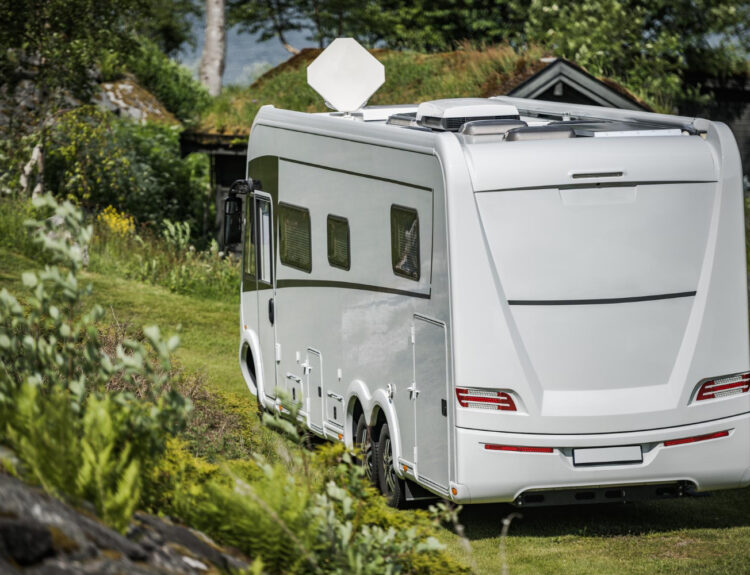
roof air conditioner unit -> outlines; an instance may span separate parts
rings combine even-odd
[[[464,123],[477,120],[520,120],[519,112],[515,106],[482,98],[461,98],[430,101],[419,104],[416,117],[418,123],[423,126],[434,129],[448,131],[458,131]]]

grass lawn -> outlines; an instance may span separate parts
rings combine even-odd
[[[473,567],[477,573],[503,573],[499,536],[503,518],[517,511],[523,516],[513,520],[504,547],[509,574],[570,573],[594,574],[641,573],[727,573],[750,574],[750,489],[716,493],[710,497],[619,505],[543,508],[518,510],[506,505],[466,506],[460,517],[471,545],[471,552],[467,551],[460,538],[447,528],[440,531],[440,537],[451,553]],[[256,401],[247,390],[240,374],[237,359],[238,334],[237,305],[233,302],[215,301],[172,294],[164,288],[87,272],[83,277],[94,285],[93,298],[121,323],[134,327],[156,323],[165,332],[175,331],[181,325],[181,346],[177,353],[177,362],[186,373],[200,376],[205,388],[219,400],[217,407],[240,421],[230,440],[246,442],[249,449],[270,453],[281,440],[256,422]],[[21,294],[20,272],[39,265],[21,256],[0,249],[0,286]]]
[[[499,537],[503,518],[515,512],[523,517],[513,519],[505,545],[508,574],[555,574],[559,573],[592,574],[680,574],[695,573],[750,574],[750,489],[716,492],[713,496],[626,504],[592,505],[518,510],[508,505],[466,506],[460,516],[473,551],[467,553],[459,538],[447,530],[442,531],[440,538],[456,556],[461,557],[479,573],[502,573],[502,559]]]

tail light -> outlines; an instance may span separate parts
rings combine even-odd
[[[700,388],[696,397],[696,401],[719,398],[746,393],[750,388],[750,372],[738,375],[711,380],[704,383]]]
[[[540,447],[518,446],[507,445],[489,444],[485,444],[484,447],[487,450],[513,452],[536,453],[553,453],[554,449],[549,447]]]
[[[474,408],[494,410],[516,411],[517,409],[512,397],[508,393],[499,391],[473,388],[456,388],[456,394],[459,405],[466,408]]]
[[[664,442],[665,447],[685,444],[692,443],[725,437],[729,436],[729,430],[722,431],[703,435],[684,438],[673,440],[669,440]]]

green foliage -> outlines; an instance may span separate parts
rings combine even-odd
[[[140,499],[141,471],[151,468],[165,447],[166,437],[182,428],[191,403],[168,386],[169,354],[179,345],[176,336],[165,341],[156,327],[143,329],[146,343],[126,339],[112,358],[103,351],[96,327],[104,312],[99,306],[84,307],[91,288],[80,284],[78,276],[93,229],[84,223],[83,214],[68,202],[59,206],[51,196],[43,196],[34,201],[35,209],[54,213],[50,218],[28,224],[50,263],[43,271],[23,273],[23,284],[28,291],[23,305],[4,288],[0,293],[0,420],[6,424],[0,429],[0,441],[9,443],[26,467],[26,474],[53,494],[68,497],[75,502],[90,500],[104,519],[123,530]],[[125,390],[108,394],[104,388],[114,376],[125,382]],[[130,389],[136,386],[142,391],[138,400]]]
[[[0,194],[0,247],[15,251],[29,257],[35,257],[39,251],[38,247],[31,239],[28,228],[23,223],[33,217],[35,211],[30,201],[20,201],[9,198],[3,198]]]
[[[66,92],[87,100],[94,87],[92,74],[100,52],[106,49],[126,51],[129,43],[128,23],[141,14],[139,0],[15,0],[0,4],[0,77],[5,85],[4,96],[10,98],[15,97],[15,90],[23,79],[32,77],[41,106],[32,112],[37,121],[48,116],[54,106],[62,102]]]
[[[683,71],[686,64],[681,31],[665,29],[644,35],[651,12],[650,7],[631,2],[616,0],[562,4],[551,4],[545,0],[532,0],[524,30],[525,37],[533,41],[549,45],[556,54],[574,61],[596,75],[619,79],[635,89],[648,99],[656,102],[657,106],[668,111],[673,103],[681,97]]]
[[[416,52],[375,50],[373,54],[386,68],[386,83],[373,95],[369,103],[374,105],[411,103],[443,98],[492,96],[504,93],[516,85],[519,77],[523,77],[539,66],[539,59],[549,53],[533,45],[520,53],[503,44],[479,51],[468,48],[445,54],[421,54]],[[246,134],[256,113],[262,105],[271,104],[281,108],[309,112],[319,112],[327,110],[321,98],[306,83],[306,67],[319,53],[315,50],[308,50],[260,78],[250,88],[226,87],[204,115],[201,130]]]
[[[189,122],[195,119],[208,105],[211,99],[207,91],[193,76],[190,70],[171,59],[153,42],[144,39],[140,39],[136,50],[124,58],[123,68],[133,73],[141,85],[155,95],[160,102],[181,121]]]
[[[304,474],[291,475],[282,464],[272,465],[258,459],[258,470],[249,478],[239,476],[224,468],[221,481],[214,479],[200,486],[179,483],[174,502],[168,511],[224,543],[238,548],[250,556],[260,558],[267,573],[332,573],[349,574],[413,573],[442,575],[466,573],[464,568],[447,557],[438,543],[427,534],[432,527],[422,515],[404,516],[386,506],[384,501],[366,483],[359,468],[352,463],[351,456],[338,446],[328,446],[324,455],[312,456],[313,478],[331,474],[336,477],[323,484]],[[328,466],[332,460],[336,460],[332,468]]]
[[[195,41],[192,35],[192,18],[199,16],[201,12],[201,2],[197,0],[148,0],[145,4],[145,17],[139,28],[139,32],[154,42],[163,53],[169,56],[175,56],[186,44],[194,47]]]
[[[593,73],[624,82],[632,90],[668,112],[674,104],[697,98],[697,89],[685,90],[683,83],[687,71],[702,72],[714,77],[743,72],[750,45],[750,4],[733,0],[595,0],[568,3],[549,0],[381,0],[375,2],[358,2],[351,0],[286,0],[282,2],[249,2],[245,0],[229,0],[229,19],[248,32],[261,32],[264,38],[277,36],[284,42],[284,34],[291,30],[306,30],[322,47],[338,36],[352,36],[368,46],[433,52],[451,50],[466,44],[480,49],[501,43],[508,43],[520,50],[531,45],[544,45],[556,54],[573,60]]]
[[[194,157],[184,160],[180,157],[178,129],[156,123],[138,124],[86,105],[61,115],[49,134],[46,178],[47,188],[57,195],[71,200],[90,209],[103,209],[110,205],[135,217],[136,222],[157,225],[164,219],[196,221],[201,217],[207,186],[207,163],[204,158]]]
[[[220,251],[215,240],[211,240],[207,250],[198,251],[190,242],[191,229],[188,222],[173,222],[164,220],[161,237],[146,229],[139,234],[123,236],[102,223],[97,226],[92,247],[91,266],[94,270],[164,286],[174,292],[194,295],[199,297],[226,298],[239,298],[241,262],[237,258],[227,257]]]

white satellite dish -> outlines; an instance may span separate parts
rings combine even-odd
[[[384,66],[353,38],[337,38],[307,67],[308,84],[321,95],[329,106],[340,112],[350,113],[361,109],[372,95],[385,81]]]

